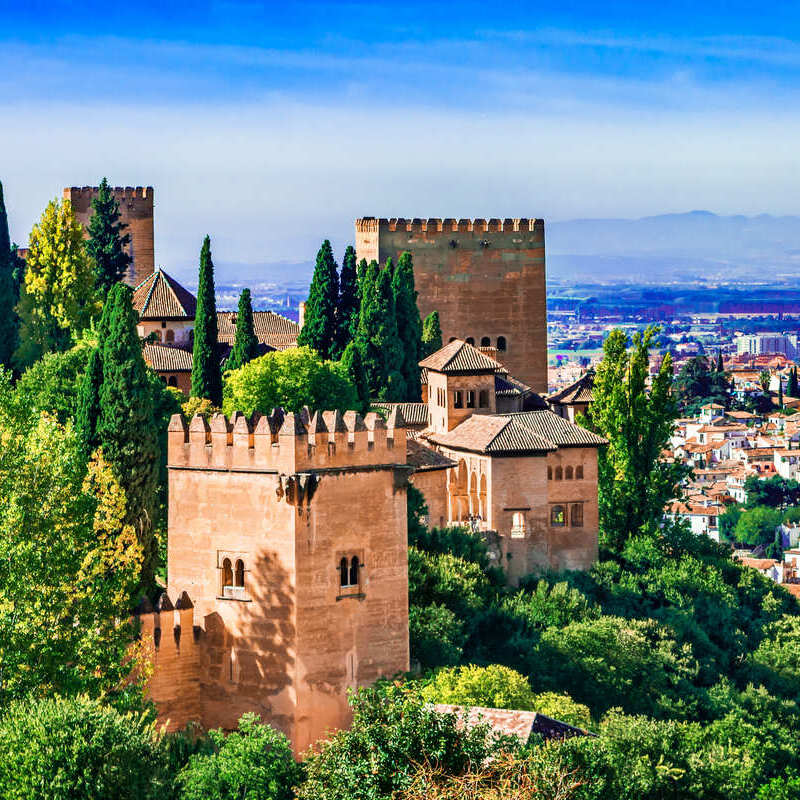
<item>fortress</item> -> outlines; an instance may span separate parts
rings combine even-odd
[[[385,421],[374,412],[362,419],[356,412],[285,413],[278,408],[270,416],[214,415],[209,424],[197,415],[188,426],[180,415],[173,416],[168,433],[169,502],[168,589],[156,609],[141,608],[142,636],[154,665],[148,693],[158,706],[160,717],[176,730],[194,719],[207,727],[234,728],[240,715],[253,710],[287,734],[298,754],[331,729],[349,725],[347,690],[409,669],[406,489],[406,434],[398,412]]]
[[[124,233],[130,234],[129,254],[134,258],[124,281],[129,285],[136,287],[154,271],[154,224],[153,187],[113,187],[113,195],[119,204],[121,221],[128,226]],[[63,198],[70,201],[77,220],[88,230],[89,219],[92,213],[91,202],[97,195],[98,187],[68,187],[63,190]]]
[[[355,221],[356,258],[383,264],[389,256],[396,261],[403,251],[412,253],[419,309],[422,317],[435,310],[439,311],[444,343],[460,338],[475,346],[496,348],[498,357],[510,373],[541,394],[547,392],[547,343],[544,221],[540,219],[415,219],[363,217]]]

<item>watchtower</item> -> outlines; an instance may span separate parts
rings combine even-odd
[[[149,694],[175,729],[196,718],[206,727],[234,728],[241,714],[252,710],[287,734],[299,753],[330,730],[349,724],[347,690],[409,669],[406,486],[406,433],[396,412],[385,422],[374,412],[362,419],[356,412],[285,413],[278,408],[270,415],[215,415],[209,423],[197,415],[188,426],[179,414],[170,423],[168,437],[169,501],[168,594],[192,605],[196,636],[186,639],[186,663],[179,669],[181,654],[172,655],[171,631],[159,634]],[[164,647],[163,670],[159,666],[160,650]]]
[[[131,238],[128,253],[134,258],[125,278],[126,283],[135,287],[154,272],[154,224],[153,187],[115,187],[111,190],[120,207],[120,219],[128,226],[125,231]],[[71,202],[77,220],[87,229],[92,212],[91,201],[97,195],[98,187],[68,187],[63,190],[63,197]]]
[[[438,309],[445,344],[452,339],[462,339],[477,347],[496,347],[498,360],[516,377],[541,394],[547,392],[547,343],[544,221],[540,219],[417,219],[363,217],[355,221],[357,258],[383,262],[390,256],[396,261],[404,250],[412,253],[419,307],[422,316]]]

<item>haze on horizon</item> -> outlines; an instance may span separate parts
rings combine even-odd
[[[350,239],[355,216],[540,216],[549,222],[582,218],[632,218],[702,208],[724,215],[800,215],[798,143],[800,139],[800,9],[762,7],[756,15],[743,2],[610,3],[510,4],[495,8],[470,0],[458,3],[258,2],[214,0],[199,3],[118,5],[37,0],[22,4],[0,0],[0,167],[13,238],[23,244],[45,204],[66,186],[94,184],[105,174],[114,185],[150,184],[156,188],[156,261],[179,277],[193,275],[202,235],[211,233],[217,265],[261,265],[279,261],[310,263],[320,240],[328,236],[339,254]]]

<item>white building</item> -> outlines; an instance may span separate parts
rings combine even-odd
[[[795,334],[788,335],[776,333],[761,333],[757,334],[740,336],[735,339],[737,354],[765,355],[772,354],[783,354],[789,358],[794,358],[797,352],[798,338]]]

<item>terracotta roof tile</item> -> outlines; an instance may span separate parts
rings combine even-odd
[[[428,405],[425,403],[412,403],[376,403],[372,404],[372,408],[378,408],[390,413],[397,407],[406,427],[428,426]]]
[[[194,319],[196,310],[196,298],[173,278],[158,267],[154,272],[134,289],[133,298],[133,306],[139,315],[140,319]]]
[[[415,467],[415,471],[428,471],[448,468],[456,466],[456,462],[452,460],[435,450],[425,445],[417,439],[412,438],[407,440],[407,463]]]
[[[589,403],[593,401],[594,372],[590,370],[585,373],[572,383],[559,391],[547,397],[548,402],[563,405],[568,405],[576,403]]]
[[[193,359],[191,352],[181,348],[153,343],[149,343],[144,346],[143,355],[145,362],[158,372],[180,372],[191,371]]]
[[[603,445],[608,442],[602,437],[561,417],[549,410],[533,410],[531,411],[510,413],[500,416],[511,417],[516,422],[526,427],[539,436],[559,447],[578,446],[594,446]]]
[[[297,323],[273,311],[253,311],[254,333],[259,342],[277,350],[287,349],[296,345],[300,329]],[[236,312],[226,311],[217,311],[218,329],[218,343],[223,344],[233,345],[235,340]]]
[[[530,452],[547,452],[557,449],[554,444],[507,416],[493,415],[476,415],[468,418],[449,433],[431,433],[426,435],[429,440],[443,446],[485,453]]]
[[[455,339],[425,359],[419,362],[419,366],[434,371],[444,373],[469,373],[494,372],[503,368],[499,362],[483,353],[475,347],[460,339]]]

